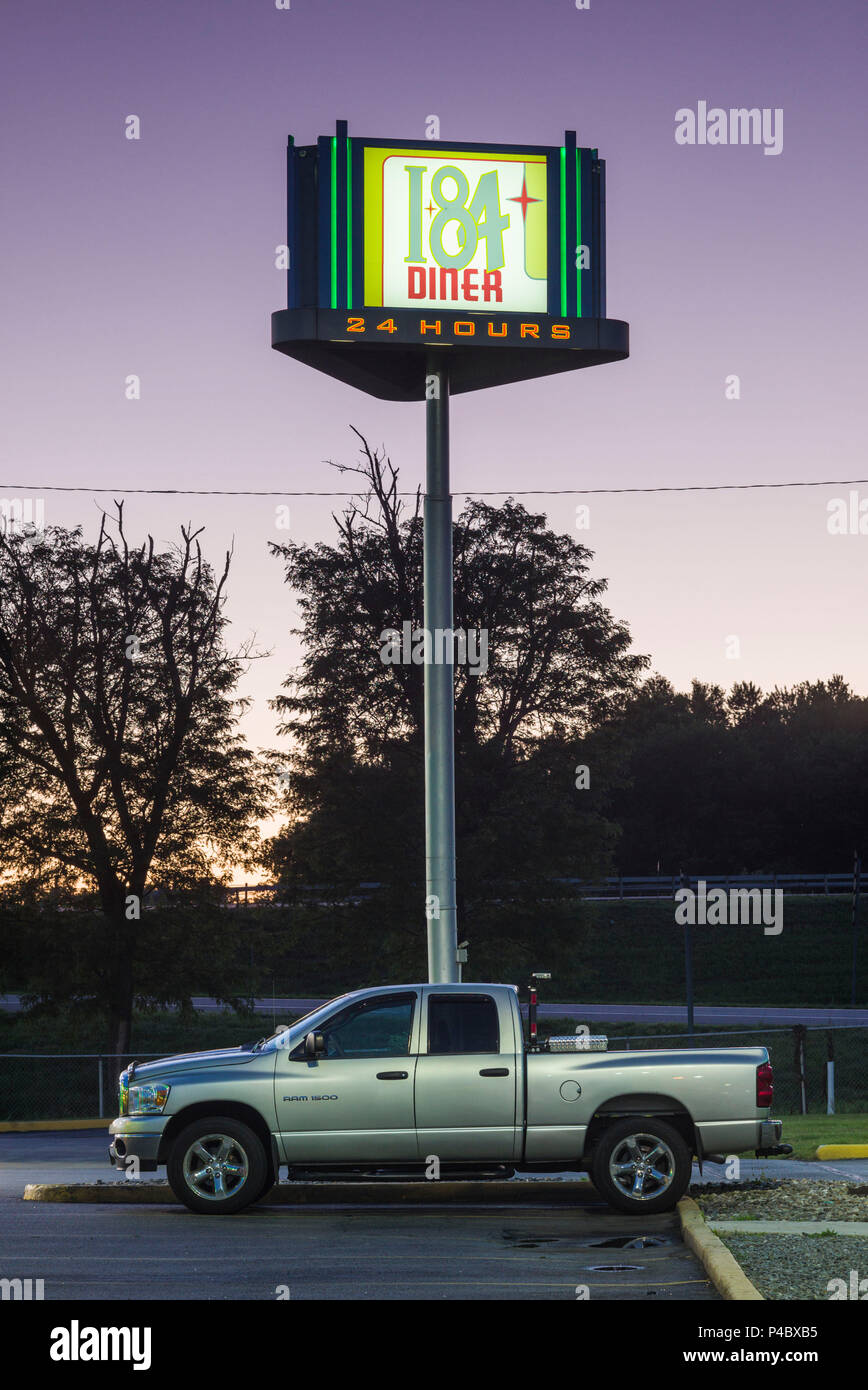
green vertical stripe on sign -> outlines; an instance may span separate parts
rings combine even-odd
[[[561,147],[560,182],[561,241],[561,317],[567,317],[566,244],[566,149]]]
[[[581,183],[581,154],[577,149],[576,156],[576,218],[577,242],[579,246],[583,245],[582,228]],[[582,271],[580,263],[577,267],[577,297],[576,312],[578,318],[582,316]]]
[[[347,169],[347,226],[346,230],[347,240],[347,308],[351,310],[353,306],[352,299],[353,269],[352,254],[353,231],[352,224],[352,172],[351,143],[348,138],[346,155]]]
[[[330,248],[331,256],[331,309],[337,308],[337,171],[336,167],[337,145],[337,137],[332,137],[331,142],[332,149],[331,160],[331,244]]]

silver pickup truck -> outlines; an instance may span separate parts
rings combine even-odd
[[[760,1154],[783,1152],[780,1121],[771,1120],[772,1076],[767,1050],[759,1047],[607,1052],[605,1039],[576,1036],[525,1043],[517,987],[509,985],[414,984],[367,989],[340,996],[269,1037],[242,1047],[180,1055],[129,1067],[120,1076],[120,1115],[111,1125],[110,1162],[133,1172],[152,1172],[165,1163],[174,1196],[195,1212],[234,1213],[267,1195],[285,1165],[290,1176],[504,1177],[519,1172],[586,1171],[608,1203],[626,1212],[655,1212],[673,1207],[689,1183],[692,1158],[722,1161],[722,1155],[752,1150]]]

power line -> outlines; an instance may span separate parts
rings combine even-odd
[[[581,496],[729,491],[824,487],[842,487],[868,484],[868,478],[765,482],[609,488],[533,489],[509,488],[493,490],[456,489],[456,496]],[[361,496],[361,489],[349,491],[218,489],[91,487],[80,485],[45,485],[0,483],[0,491],[91,493],[109,493],[122,495],[255,497],[304,498],[349,498]],[[416,497],[415,489],[394,494],[403,497]]]

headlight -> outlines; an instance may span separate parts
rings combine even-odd
[[[118,1103],[119,1107],[118,1112],[121,1117],[128,1115],[128,1073],[125,1071],[120,1074],[119,1081],[119,1096]]]
[[[128,1107],[127,1111],[128,1115],[145,1114],[157,1114],[163,1111],[170,1092],[170,1086],[161,1084],[143,1084],[130,1086],[128,1092]]]

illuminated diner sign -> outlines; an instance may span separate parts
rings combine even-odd
[[[363,156],[364,305],[414,308],[448,306],[477,312],[499,307],[502,311],[547,313],[548,171],[545,154],[482,152],[368,146]]]
[[[345,122],[337,122],[336,134],[304,147],[289,141],[287,171],[287,309],[273,314],[272,343],[279,350],[378,394],[409,400],[419,395],[419,352],[414,365],[371,355],[389,348],[459,347],[451,389],[461,391],[628,356],[627,325],[605,318],[605,167],[596,149],[579,146],[572,131],[559,147],[351,138]],[[482,363],[480,351],[500,349],[498,361]],[[366,348],[348,363],[344,348]]]

